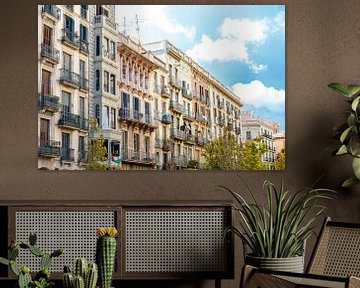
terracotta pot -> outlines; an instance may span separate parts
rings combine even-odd
[[[281,271],[294,272],[303,273],[304,271],[304,256],[298,256],[286,258],[269,258],[257,257],[249,255],[246,255],[245,259],[245,263],[252,266],[260,268],[273,270],[277,271]]]

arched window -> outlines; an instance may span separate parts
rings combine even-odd
[[[99,125],[100,127],[100,108],[98,104],[96,104],[95,109],[95,115],[98,127]]]

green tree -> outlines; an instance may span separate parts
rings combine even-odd
[[[285,168],[285,157],[286,159],[285,150],[283,149],[276,155],[275,164],[275,170],[284,170]]]
[[[251,140],[248,140],[244,143],[242,148],[243,156],[241,169],[246,170],[267,170],[267,167],[265,163],[264,162],[263,163],[261,158],[262,156],[266,150],[265,144],[261,143],[262,137],[258,137]]]
[[[207,170],[237,170],[241,169],[242,155],[242,149],[241,144],[237,143],[236,138],[229,133],[225,133],[224,136],[215,139],[206,144],[204,148],[205,165]]]
[[[107,151],[105,146],[104,145],[104,139],[102,134],[99,135],[101,136],[90,138],[89,136],[88,145],[88,149],[89,153],[88,162],[85,166],[86,170],[106,170],[108,169],[107,156]],[[98,128],[97,121],[94,119],[89,119],[89,123],[90,129],[93,135],[99,134],[100,133],[100,129]]]

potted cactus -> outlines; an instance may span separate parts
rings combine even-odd
[[[89,262],[84,258],[78,258],[75,262],[73,271],[72,273],[70,267],[66,266],[64,267],[63,280],[63,288],[95,288],[97,283],[98,275],[98,268],[96,263]]]
[[[98,235],[96,250],[96,261],[98,266],[99,272],[99,288],[111,288],[112,277],[114,270],[115,261],[116,255],[116,247],[117,243],[116,241],[116,237],[118,233],[117,229],[114,227],[101,227],[97,229],[97,237]]]
[[[29,239],[29,243],[20,242],[11,244],[8,254],[8,259],[0,257],[0,263],[10,266],[11,271],[18,277],[18,288],[48,288],[53,286],[54,284],[50,279],[51,274],[49,269],[53,258],[59,256],[64,253],[63,249],[58,249],[51,253],[47,253],[43,252],[40,248],[36,246],[37,239],[37,235],[34,233],[30,233]],[[25,249],[34,255],[41,258],[40,265],[41,269],[35,276],[34,281],[30,274],[30,269],[27,265],[20,266],[15,262],[19,254],[20,249]]]

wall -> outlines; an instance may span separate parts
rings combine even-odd
[[[226,195],[216,191],[210,187],[215,184],[223,184],[235,189],[240,184],[237,175],[241,175],[251,187],[258,191],[259,198],[265,199],[261,190],[262,183],[266,178],[279,184],[283,178],[288,188],[294,190],[310,184],[321,175],[325,174],[319,185],[339,190],[338,199],[332,202],[328,214],[337,220],[360,222],[360,207],[359,186],[346,190],[339,189],[340,183],[351,174],[351,166],[347,158],[333,158],[326,149],[331,144],[332,128],[342,117],[346,105],[342,98],[328,89],[327,84],[334,81],[350,83],[360,83],[360,22],[356,20],[360,14],[360,6],[357,0],[318,0],[286,1],[258,0],[256,4],[286,4],[286,93],[287,167],[285,172],[185,172],[107,172],[103,173],[59,171],[37,171],[37,84],[37,51],[37,21],[35,4],[29,1],[20,6],[14,1],[3,2],[1,6],[0,45],[1,74],[0,81],[0,136],[0,200],[52,199],[77,200],[103,199],[108,200],[203,200],[231,199]],[[237,287],[239,278],[238,272],[235,281],[225,281],[225,287]],[[241,253],[236,251],[236,270],[241,270]],[[188,283],[176,282],[172,287],[190,287]],[[213,282],[207,281],[203,285],[193,284],[197,287],[212,287]],[[241,2],[229,1],[225,3],[238,4]],[[189,0],[184,0],[180,3],[193,3]],[[242,0],[243,4],[256,2]],[[308,251],[313,249],[310,241]]]

